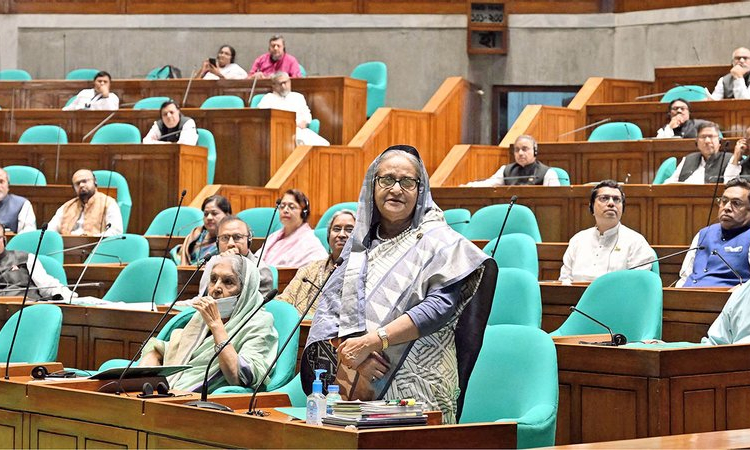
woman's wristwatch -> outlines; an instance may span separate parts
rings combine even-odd
[[[386,330],[382,327],[377,329],[377,333],[379,338],[380,338],[382,345],[382,350],[386,350],[389,346],[388,336]]]

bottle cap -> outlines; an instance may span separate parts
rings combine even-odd
[[[322,395],[322,382],[320,379],[320,375],[326,372],[326,370],[324,369],[316,369],[315,371],[316,377],[312,384],[312,392],[315,393],[321,393]]]
[[[329,385],[328,388],[328,392],[331,393],[339,393],[339,386],[337,385]]]

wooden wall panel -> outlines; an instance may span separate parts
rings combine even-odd
[[[19,412],[4,410],[0,410],[0,445],[3,448],[27,448],[28,443],[24,436],[23,430],[24,414]]]
[[[78,448],[82,449],[107,448],[113,448],[133,449],[138,448],[138,431],[123,428],[35,414],[30,414],[30,448]]]
[[[205,14],[210,12],[210,14],[234,14],[244,12],[245,1],[241,0],[191,0],[187,1],[183,0],[171,1],[169,7],[174,11],[179,11],[180,14]],[[165,4],[148,0],[119,0],[126,4],[126,14],[164,14],[167,10]]]
[[[244,4],[245,12],[249,14],[317,14],[321,13],[332,14],[351,14],[360,12],[359,6],[360,0],[286,0],[282,3],[277,0],[244,0]]]
[[[654,69],[655,76],[654,89],[654,93],[660,93],[665,92],[674,87],[680,85],[699,85],[705,87],[712,92],[718,79],[728,73],[731,68],[729,65],[717,65],[715,66],[688,66],[658,67]],[[731,55],[726,55],[728,60]]]

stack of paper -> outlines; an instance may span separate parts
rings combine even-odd
[[[353,425],[359,428],[368,428],[422,425],[427,424],[427,417],[424,413],[424,404],[413,400],[401,400],[387,401],[381,400],[368,402],[356,401],[339,401],[333,407],[333,413],[322,420],[325,424],[345,426]]]

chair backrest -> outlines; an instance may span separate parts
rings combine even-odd
[[[94,254],[90,254],[84,263],[99,264],[109,264],[116,263],[125,264],[149,257],[150,251],[148,240],[141,235],[133,234],[123,234],[125,235],[111,236],[102,240]]]
[[[34,304],[24,309],[15,344],[11,358],[11,362],[21,362],[36,363],[56,361],[62,323],[62,313],[59,306],[48,304]],[[15,327],[19,319],[20,311],[16,311],[0,330],[0,357],[4,362],[7,358],[10,345]]]
[[[58,280],[61,284],[66,285],[68,284],[67,276],[63,266],[59,261],[50,256],[44,255],[38,255],[37,257],[39,262],[47,273],[48,274]]]
[[[658,255],[655,250],[652,249],[654,257],[654,261],[651,265],[651,272],[655,273],[655,274],[660,276],[660,267],[658,259]]]
[[[484,341],[467,386],[460,423],[494,422],[500,420],[512,420],[520,418],[533,409],[538,422],[528,424],[528,428],[522,428],[526,423],[519,423],[517,448],[550,446],[554,445],[559,386],[556,349],[552,339],[544,332],[537,328],[517,325],[493,325],[485,330]]]
[[[256,94],[252,96],[249,107],[253,108],[257,108],[258,105],[265,94],[266,93],[262,93],[260,94]]]
[[[327,229],[329,223],[335,213],[343,209],[348,209],[356,212],[358,204],[357,202],[344,202],[333,205],[326,210],[317,223],[315,228],[314,233],[327,251],[330,250],[328,242]]]
[[[130,124],[122,123],[111,123],[103,126],[95,132],[91,140],[91,144],[136,144],[141,143],[141,137],[138,128]]]
[[[31,81],[32,79],[31,75],[27,71],[20,69],[5,69],[0,71],[0,81]]]
[[[9,250],[17,250],[31,253],[35,253],[39,239],[42,230],[33,230],[16,235],[8,241],[6,248]],[[56,254],[50,256],[63,265],[64,255],[65,254],[58,252],[64,249],[63,239],[61,235],[55,231],[51,230],[46,230],[39,254],[46,255],[50,253],[57,252]]]
[[[65,80],[80,80],[93,81],[94,77],[99,71],[98,69],[81,68],[75,69],[69,72],[66,76]]]
[[[558,177],[561,186],[570,186],[571,184],[570,177],[567,171],[561,168],[557,167],[551,167],[551,169],[555,171]]]
[[[240,97],[233,95],[219,95],[217,96],[209,97],[201,104],[200,109],[215,109],[224,108],[239,109],[244,108],[244,101]]]
[[[507,324],[533,326],[537,328],[541,326],[542,315],[541,294],[538,278],[525,270],[507,267],[498,269],[498,275],[492,307],[487,325],[496,325]]]
[[[180,209],[174,231],[174,236],[187,236],[194,227],[200,225],[203,219],[203,212],[197,208],[184,206]],[[158,235],[165,236],[169,234],[177,212],[177,207],[170,207],[158,213],[149,226],[144,234],[145,236],[154,235]]]
[[[508,210],[508,204],[498,204],[484,207],[475,212],[472,216],[465,235],[469,239],[492,239],[497,237]],[[533,238],[536,242],[542,242],[537,221],[533,213],[528,207],[516,204],[512,209],[503,232],[504,234],[519,233],[527,234]]]
[[[157,334],[157,339],[165,341],[168,341],[172,332],[176,329],[184,328],[196,312],[196,310],[192,307],[187,307],[169,320]]]
[[[635,124],[628,122],[610,122],[599,126],[592,131],[588,139],[589,142],[624,140],[638,140],[643,139],[643,135],[641,129]]]
[[[197,146],[199,146],[207,148],[207,184],[213,184],[215,175],[215,171],[217,155],[215,140],[214,136],[209,130],[201,128],[197,128],[198,137]]]
[[[244,210],[238,213],[237,217],[247,224],[250,228],[254,237],[265,238],[271,218],[273,215],[275,208],[267,207],[257,207]],[[272,233],[279,230],[282,226],[277,212],[274,218],[274,221],[270,231]]]
[[[69,106],[70,105],[76,100],[77,96],[78,95],[73,95],[75,96],[70,97],[66,102],[64,106],[65,107]]]
[[[138,100],[133,106],[133,110],[156,110],[160,109],[162,104],[171,99],[168,97],[149,97]]]
[[[709,99],[709,96],[704,87],[697,85],[683,85],[681,86],[677,86],[670,89],[664,94],[660,101],[663,103],[668,103],[674,100],[679,99],[690,101],[701,101]]]
[[[55,125],[38,125],[27,128],[21,135],[18,140],[18,144],[58,144],[56,143],[65,144],[69,143],[66,131],[60,127]]]
[[[102,298],[109,301],[121,301],[126,303],[147,302],[151,301],[160,267],[161,267],[163,258],[153,257],[148,257],[130,263],[121,271],[108,291]],[[171,260],[167,259],[164,264],[155,298],[155,304],[167,304],[175,299],[177,292],[177,268]]]
[[[8,175],[10,185],[22,185],[45,186],[48,184],[45,175],[40,170],[29,166],[13,165],[4,167],[4,169]]]
[[[454,209],[449,209],[444,211],[444,217],[447,224],[454,230],[463,236],[468,227],[471,217],[471,213],[469,210],[461,208],[456,208]]]
[[[288,395],[292,407],[305,407],[307,395],[304,392],[301,385],[301,376],[298,372],[295,377],[287,384],[273,391],[277,393],[284,393]]]
[[[604,274],[593,281],[585,291],[578,303],[577,308],[607,325],[616,333],[624,334],[629,341],[661,338],[662,310],[662,286],[660,277],[651,271],[639,270],[624,270]],[[607,333],[602,327],[574,311],[557,330],[553,331],[551,335],[570,335]]]
[[[376,110],[384,105],[386,96],[388,76],[387,71],[387,67],[384,62],[375,61],[363,63],[357,66],[351,73],[352,78],[362,79],[367,81],[367,103],[366,114],[368,118],[373,115]]]
[[[518,233],[504,234],[501,238],[494,256],[499,268],[514,268],[525,270],[535,278],[538,278],[538,256],[536,243],[529,235]],[[483,250],[486,254],[491,256],[497,240],[497,238],[490,240]]]
[[[657,171],[652,184],[657,185],[663,184],[674,172],[676,170],[677,162],[677,157],[669,157],[661,164]]]
[[[269,383],[266,387],[267,391],[272,391],[285,385],[294,377],[299,347],[299,328],[297,328],[287,347],[281,355],[270,377]],[[280,350],[285,339],[292,333],[299,318],[299,314],[295,307],[286,302],[277,300],[272,300],[265,305],[266,310],[273,315],[274,321],[274,327],[277,331],[279,338],[278,350]]]
[[[305,68],[300,64],[298,64],[300,72],[301,77],[307,77],[307,73]]]
[[[132,208],[132,198],[129,189],[128,183],[124,176],[117,172],[106,170],[95,170],[93,173],[97,180],[97,184],[101,187],[115,187],[117,190],[117,203],[122,215],[123,226],[123,230],[126,231],[128,226]]]

